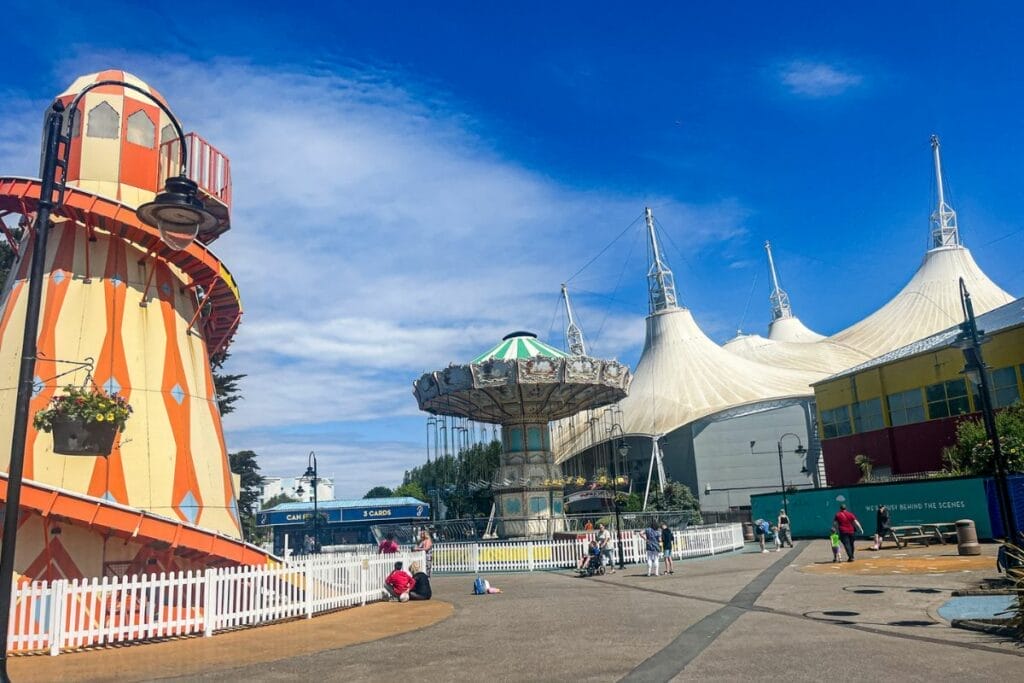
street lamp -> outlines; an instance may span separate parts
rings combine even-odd
[[[313,507],[313,536],[314,540],[313,549],[314,553],[319,551],[320,545],[320,539],[318,531],[319,524],[318,507],[318,482],[317,463],[315,452],[311,451],[308,457],[307,464],[307,469],[303,476],[303,478],[309,481],[312,487]],[[301,497],[305,491],[300,484],[295,492]]]
[[[615,536],[618,555],[618,563],[619,569],[624,569],[624,558],[623,541],[621,537],[621,530],[620,505],[617,496],[618,475],[617,468],[617,458],[613,455],[611,462],[611,470],[613,489],[613,506],[615,525]],[[614,435],[614,430],[618,428],[620,439],[617,445],[618,456],[627,461],[630,450],[630,446],[626,441],[620,424],[614,422],[609,431]]]
[[[780,477],[780,481],[782,492],[784,510],[788,518],[788,500],[784,476],[783,465],[783,457],[782,442],[788,436],[796,438],[798,442],[798,446],[793,452],[798,455],[806,454],[807,450],[803,446],[799,436],[793,433],[784,433],[779,439],[777,444],[778,450]]]
[[[180,124],[164,104],[143,88],[118,80],[105,80],[90,84],[77,93],[69,107],[65,134],[63,131],[65,106],[58,100],[54,101],[47,114],[44,133],[40,192],[34,228],[35,236],[30,265],[22,348],[9,463],[2,547],[0,551],[0,681],[8,682],[6,645],[10,622],[10,612],[20,500],[30,403],[32,397],[37,351],[37,340],[47,242],[51,215],[62,208],[71,144],[71,135],[79,103],[86,93],[101,86],[114,85],[134,90],[153,102],[168,116],[179,138],[181,176],[168,179],[166,189],[150,203],[139,207],[137,215],[142,222],[157,227],[162,240],[172,249],[182,250],[201,229],[214,226],[217,219],[205,209],[197,197],[197,185],[185,176],[187,168],[187,148]]]
[[[992,442],[995,471],[996,492],[1006,538],[1013,543],[1019,542],[1018,528],[1010,501],[1006,464],[999,440],[991,398],[987,367],[984,362],[981,348],[983,331],[978,329],[972,302],[963,278],[959,278],[959,285],[961,302],[965,320],[960,326],[961,331],[956,340],[955,345],[962,350],[965,361],[964,374],[979,390],[982,416],[987,438]]]

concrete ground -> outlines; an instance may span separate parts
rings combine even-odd
[[[1024,669],[1024,649],[996,637],[951,628],[936,612],[955,589],[973,587],[995,575],[993,558],[958,558],[954,546],[858,553],[858,561],[833,569],[826,542],[813,541],[779,553],[746,552],[676,563],[675,574],[648,578],[639,566],[602,577],[576,578],[570,571],[487,575],[493,585],[503,588],[502,595],[472,596],[472,576],[434,577],[435,600],[428,603],[382,603],[315,619],[215,636],[94,652],[10,660],[13,680],[78,680],[281,681],[304,680],[528,681],[807,680],[858,680],[894,676],[910,681],[1011,679]]]

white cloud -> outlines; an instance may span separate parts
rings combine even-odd
[[[575,186],[530,169],[496,151],[498,133],[466,112],[467,105],[401,74],[346,68],[328,72],[274,71],[238,61],[195,62],[185,58],[82,53],[62,68],[65,82],[86,71],[122,65],[161,91],[187,130],[195,130],[231,158],[234,186],[233,229],[213,245],[239,284],[246,310],[228,371],[245,373],[243,400],[225,422],[231,449],[251,448],[275,463],[303,447],[260,436],[273,432],[417,414],[410,383],[422,372],[471,358],[512,329],[532,329],[545,336],[561,282],[616,235],[649,203],[663,225],[678,226],[688,250],[744,235],[745,209],[733,199],[702,205]],[[593,348],[603,355],[621,357],[643,344],[643,299],[628,313],[582,312],[600,331]],[[0,148],[5,157],[30,164],[40,113],[33,110],[18,127],[27,144]],[[621,262],[594,266],[586,273],[588,289],[608,293],[620,276]],[[400,433],[395,442],[415,441],[420,435]],[[276,465],[263,467],[268,474],[290,471]],[[367,449],[365,468],[377,458]]]
[[[793,94],[813,98],[823,98],[836,96],[861,85],[864,79],[862,75],[827,63],[803,61],[797,60],[784,65],[779,71],[779,77],[784,86]]]

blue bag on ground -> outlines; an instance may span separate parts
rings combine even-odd
[[[473,589],[473,593],[477,595],[486,594],[486,586],[485,582],[483,578],[478,576],[474,582]]]

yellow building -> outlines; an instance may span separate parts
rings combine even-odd
[[[827,477],[831,486],[856,483],[862,476],[853,459],[861,453],[872,460],[874,474],[905,474],[942,469],[941,450],[955,441],[956,427],[962,416],[981,411],[977,388],[964,377],[964,354],[955,344],[961,329],[956,325],[868,361],[813,385]],[[993,405],[997,409],[1020,401],[1024,391],[1024,299],[1018,299],[977,317],[977,324],[987,338],[982,347],[991,380]]]

